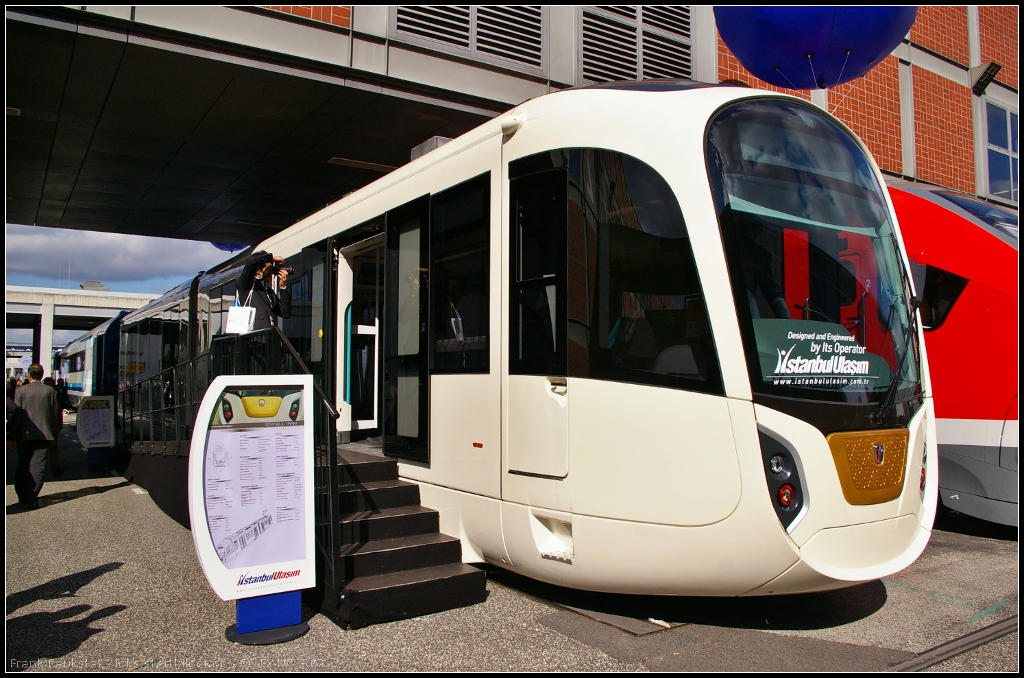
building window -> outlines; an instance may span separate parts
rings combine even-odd
[[[987,154],[988,193],[990,197],[1016,203],[1019,202],[1018,141],[1018,112],[986,100]]]

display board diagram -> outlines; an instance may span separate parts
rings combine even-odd
[[[315,579],[313,526],[312,463],[311,379],[306,374],[252,377],[218,377],[209,388],[201,406],[190,461],[190,508],[193,537],[204,572],[216,592],[226,600],[311,587]]]
[[[255,567],[279,561],[301,559],[305,552],[305,530],[304,491],[301,459],[304,425],[302,421],[275,421],[279,407],[272,413],[266,409],[268,402],[278,405],[300,395],[300,391],[281,394],[277,389],[273,396],[247,395],[245,390],[224,393],[217,419],[223,420],[232,400],[238,401],[250,412],[258,412],[260,401],[270,420],[264,423],[247,422],[240,424],[223,423],[211,425],[208,435],[207,456],[204,466],[204,483],[207,517],[211,538],[222,563],[231,567]],[[245,407],[250,397],[256,400],[254,407]]]

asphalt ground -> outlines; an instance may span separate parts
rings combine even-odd
[[[909,569],[885,579],[834,592],[753,599],[666,598],[585,593],[543,584],[494,568],[487,568],[489,598],[480,605],[348,632],[308,607],[304,611],[311,630],[298,640],[276,646],[239,646],[224,640],[224,630],[234,622],[234,603],[221,601],[210,590],[195,557],[191,534],[160,511],[141,488],[108,473],[90,473],[73,431],[67,426],[60,442],[65,474],[44,484],[39,510],[24,512],[17,506],[8,454],[6,541],[6,643],[9,671],[167,671],[184,670],[231,671],[726,671],[876,671],[905,663],[936,646],[1016,616],[1018,603],[1017,531],[955,515],[945,515],[926,552]],[[928,671],[1018,671],[1016,631],[933,666]]]

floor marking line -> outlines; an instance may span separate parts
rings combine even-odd
[[[1002,601],[991,607],[971,617],[970,621],[974,621],[983,617],[989,614],[1006,605],[1007,605],[1007,601]]]

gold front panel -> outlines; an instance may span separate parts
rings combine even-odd
[[[276,416],[280,408],[282,398],[273,396],[255,396],[251,397],[240,397],[246,414],[249,418],[267,418]]]
[[[903,490],[909,435],[907,429],[886,429],[875,431],[841,432],[829,434],[826,439],[829,445],[846,501],[853,505],[864,505],[882,503],[897,498]],[[882,452],[880,463],[875,449],[880,444]]]

